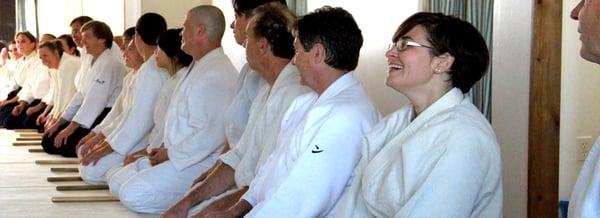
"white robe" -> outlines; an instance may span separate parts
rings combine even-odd
[[[259,89],[258,94],[254,100],[250,109],[250,115],[248,123],[244,132],[237,146],[233,146],[230,151],[220,156],[221,161],[234,169],[235,173],[234,177],[237,187],[231,190],[237,190],[242,187],[249,186],[256,173],[257,167],[263,164],[272,152],[276,145],[280,128],[280,124],[286,111],[289,107],[295,98],[310,91],[309,88],[301,85],[298,70],[291,62],[280,72],[272,87],[266,82]],[[228,191],[209,199],[194,207],[190,210],[190,214],[200,212],[204,207],[212,202],[230,194],[232,191]]]
[[[16,84],[21,87],[24,87],[26,82],[29,77],[32,77],[33,72],[37,72],[44,71],[46,68],[42,63],[38,56],[37,51],[33,51],[33,52],[26,56],[24,56],[17,60],[18,63],[13,74],[13,78]]]
[[[280,131],[280,124],[286,111],[294,99],[299,96],[310,91],[309,88],[301,85],[298,70],[291,62],[280,73],[272,87],[267,84],[262,86],[250,110],[250,120],[248,124],[247,129],[243,134],[239,144],[229,151],[220,157],[223,162],[231,167],[235,170],[235,179],[237,187],[243,187],[248,186],[255,177],[257,166],[262,165],[273,151],[277,142],[277,137]]]
[[[63,54],[59,63],[58,69],[51,69],[50,73],[51,81],[51,90],[47,96],[44,100],[49,105],[53,105],[52,111],[50,112],[49,116],[55,118],[59,118],[62,113],[75,93],[76,92],[74,80],[77,72],[80,67],[80,58],[64,53]]]
[[[6,98],[10,92],[16,89],[17,87],[16,83],[14,79],[14,73],[16,69],[18,64],[20,64],[20,62],[16,60],[10,59],[8,59],[4,66],[0,67],[0,99],[2,100]]]
[[[153,54],[140,68],[132,88],[133,90],[127,93],[126,99],[123,110],[124,115],[122,120],[113,132],[107,136],[106,141],[110,144],[114,151],[122,155],[130,153],[132,148],[137,144],[150,132],[154,125],[153,118],[154,109],[162,86],[168,78],[167,72],[157,66],[155,57]]]
[[[19,66],[24,67],[16,70],[15,73],[16,83],[23,88],[17,94],[19,97],[19,101],[25,101],[30,104],[34,99],[42,99],[48,92],[50,88],[50,78],[48,68],[44,65],[42,63],[38,56],[36,50],[29,55],[21,59],[24,62]]]
[[[131,89],[124,88],[126,89],[122,88],[110,111],[106,116],[92,131],[97,134],[102,133],[105,137],[109,135],[116,127],[122,118],[122,114],[123,110],[126,92]],[[123,79],[122,83],[122,87],[131,87],[136,77],[136,71],[134,70],[131,72],[127,72]]]
[[[245,64],[239,74],[236,84],[235,96],[225,112],[225,132],[227,140],[231,148],[235,147],[242,135],[246,127],[248,120],[250,107],[258,92],[259,87],[266,83],[255,71],[250,68],[248,64]]]
[[[600,217],[600,138],[598,138],[589,153],[585,161],[578,177],[569,202],[568,217],[573,218],[588,218]]]
[[[165,115],[169,107],[171,97],[178,83],[188,71],[188,67],[183,67],[174,75],[169,78],[164,84],[161,89],[154,111],[153,118],[154,122],[154,126],[151,131],[148,137],[148,145],[147,152],[150,153],[152,149],[160,147],[164,141],[164,128],[166,120]]]
[[[156,60],[153,54],[140,68],[136,74],[133,82],[130,86],[122,88],[123,98],[123,106],[120,120],[115,129],[106,137],[105,141],[109,143],[114,152],[101,158],[95,165],[90,164],[86,166],[80,165],[80,171],[82,179],[86,182],[93,184],[102,184],[106,183],[105,175],[109,169],[122,163],[126,155],[146,147],[147,143],[146,136],[150,131],[154,125],[152,117],[156,101],[161,88],[164,82],[167,78],[167,73],[156,65]]]
[[[159,147],[163,142],[165,115],[169,105],[170,99],[176,86],[181,78],[187,73],[188,69],[187,67],[182,67],[176,74],[172,76],[164,83],[162,87],[154,109],[153,119],[154,121],[154,126],[148,137],[148,143],[142,145],[147,146],[146,150],[148,154],[154,149]],[[136,172],[130,172],[121,169],[126,167],[120,164],[110,169],[106,173],[106,180],[109,184],[111,194],[118,197],[121,185],[129,179]],[[113,176],[118,172],[118,176]],[[151,166],[143,167],[144,168],[148,168]],[[140,165],[136,163],[135,165]]]
[[[112,107],[122,87],[122,80],[125,73],[125,66],[117,59],[109,54],[110,50],[105,50],[96,60],[92,65],[92,58],[89,58],[82,63],[82,68],[75,78],[75,86],[77,91],[69,103],[62,116],[65,120],[77,122],[83,128],[89,129],[96,119],[105,108]]]
[[[320,96],[313,92],[297,97],[284,116],[277,146],[264,165],[260,166],[258,173],[250,185],[249,190],[241,197],[254,207],[245,217],[321,217],[327,215],[332,208],[337,204],[339,197],[343,192],[355,166],[360,157],[361,145],[361,139],[379,119],[379,113],[358,81],[349,72],[338,79],[327,88]]]
[[[388,116],[373,129],[366,137],[362,157],[353,175],[349,189],[344,195],[335,215],[339,217],[502,217],[502,193],[500,149],[490,124],[459,89],[453,88],[419,115],[415,117],[412,105],[406,106]]]
[[[230,103],[234,93],[234,88],[237,72],[220,47],[211,51],[193,64],[177,85],[171,98],[167,112],[164,133],[164,144],[168,154],[169,160],[155,166],[150,166],[148,158],[144,157],[114,173],[108,186],[113,190],[117,187],[110,187],[114,180],[123,181],[118,191],[118,197],[125,206],[137,212],[154,213],[159,213],[164,211],[185,195],[190,188],[192,181],[201,173],[205,171],[214,164],[225,140],[224,112]]]

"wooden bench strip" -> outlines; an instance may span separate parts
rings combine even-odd
[[[79,164],[80,162],[81,161],[75,158],[70,158],[68,159],[64,159],[46,160],[36,160],[35,163],[39,165],[43,165],[60,164]]]
[[[27,146],[36,145],[40,145],[42,144],[41,141],[18,141],[13,143],[13,146]]]
[[[52,202],[57,202],[55,203],[64,202],[104,202],[119,201],[119,199],[117,199],[112,196],[56,196],[51,198]]]
[[[56,168],[51,168],[50,171],[53,172],[79,172],[78,168],[66,168],[54,167]]]
[[[47,180],[49,182],[57,182],[74,181],[83,181],[81,177],[79,176],[58,176],[56,177],[48,177]]]
[[[56,186],[56,190],[59,191],[65,191],[84,190],[104,190],[108,189],[108,185],[91,185],[87,184],[85,185],[62,185]]]
[[[27,150],[31,153],[38,153],[43,152],[45,151],[41,148],[32,148]]]

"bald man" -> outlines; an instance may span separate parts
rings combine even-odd
[[[235,83],[237,72],[221,47],[221,41],[225,27],[225,20],[223,14],[218,8],[208,5],[202,5],[192,9],[187,13],[182,34],[182,47],[183,51],[193,57],[193,61],[183,78],[178,84],[171,98],[166,114],[164,141],[163,145],[151,152],[148,157],[141,158],[112,174],[109,181],[111,192],[117,196],[125,206],[134,211],[145,213],[161,213],[178,200],[189,190],[194,179],[213,165],[217,159],[225,139],[225,118],[224,114],[233,97]],[[124,181],[122,184],[111,181],[113,180]]]

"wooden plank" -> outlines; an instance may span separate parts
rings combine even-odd
[[[50,171],[53,172],[79,172],[78,169],[79,168],[69,168],[53,167],[55,168],[50,168]]]
[[[108,189],[108,185],[91,185],[87,184],[85,185],[62,185],[56,186],[56,190],[59,191],[66,191],[85,190],[104,190]]]
[[[41,145],[41,141],[18,141],[13,143],[13,146],[26,146],[37,145]]]
[[[83,181],[81,177],[79,176],[59,176],[57,177],[48,177],[47,180],[49,182],[57,182],[74,181]]]
[[[68,158],[63,159],[59,159],[41,160],[36,160],[35,163],[39,165],[43,165],[62,164],[79,164],[80,162],[80,160],[75,158]]]
[[[119,199],[117,199],[112,196],[56,196],[51,198],[52,202],[58,203],[63,202],[106,202],[119,201]]]
[[[41,143],[42,137],[40,136],[41,137],[32,136],[28,137],[18,137],[17,136],[16,141],[40,141]]]
[[[33,133],[33,132],[37,133],[39,131],[36,129],[15,129],[14,131],[18,133]]]
[[[43,133],[21,133],[20,132],[19,137],[36,137],[41,138],[43,137]]]
[[[31,153],[37,153],[44,152],[43,148],[31,148],[27,150]]]
[[[529,104],[528,173],[528,188],[527,217],[558,217],[559,163],[560,109],[561,75],[562,15],[562,0],[540,0],[534,1],[533,22],[532,58],[531,63]]]

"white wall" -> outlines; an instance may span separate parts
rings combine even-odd
[[[167,0],[169,1],[161,0],[141,0],[141,10],[142,14],[148,12],[153,12],[161,14],[167,21],[168,27],[171,28],[182,27],[187,11],[194,7],[204,4],[210,4],[212,0]],[[132,26],[136,25],[135,24],[135,20],[131,23],[127,22]]]
[[[502,152],[502,158],[504,197],[504,217],[527,217],[527,176],[528,132],[529,78],[530,73],[532,14],[532,0],[525,1],[521,0],[503,0],[494,2],[493,54],[492,59],[493,78],[492,91],[492,125],[496,133]]]
[[[562,200],[568,200],[582,165],[584,161],[577,161],[578,150],[576,146],[576,136],[591,136],[594,140],[600,132],[600,96],[598,93],[598,88],[600,84],[600,69],[598,65],[583,60],[579,55],[579,51],[581,44],[577,30],[577,22],[570,19],[569,17],[571,10],[579,1],[577,0],[563,0],[562,61],[561,113],[560,138],[559,197]]]
[[[38,0],[38,24],[40,32],[40,35],[44,33],[50,33],[58,36],[64,34],[70,34],[71,31],[69,25],[73,18],[78,16],[85,15],[92,17],[94,20],[98,20],[107,23],[113,32],[114,35],[122,35],[124,24],[124,0],[64,0],[60,1],[52,0]],[[110,11],[115,13],[106,13],[106,11]]]
[[[397,28],[405,19],[419,10],[419,1],[380,1],[379,4],[371,4],[366,8],[364,0],[307,0],[308,12],[312,11],[316,8],[326,5],[342,7],[353,15],[363,34],[364,42],[362,47],[358,66],[355,71],[355,75],[362,83],[382,114],[386,115],[409,102],[404,96],[388,87],[384,83],[388,69],[385,54],[388,45],[391,41],[393,35]]]

